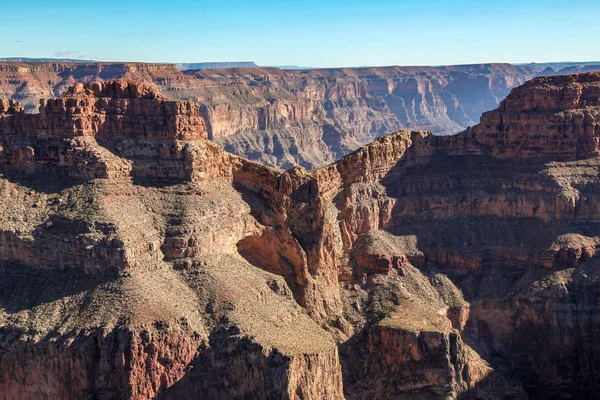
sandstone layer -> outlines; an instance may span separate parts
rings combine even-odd
[[[2,271],[0,298],[0,399],[129,398],[452,399],[593,398],[598,384],[598,279],[600,247],[600,155],[600,73],[537,78],[512,91],[496,110],[483,114],[480,124],[455,136],[437,136],[425,131],[401,131],[380,139],[323,168],[309,172],[300,166],[284,172],[232,155],[210,142],[196,103],[169,100],[142,82],[121,81],[76,85],[58,100],[42,102],[39,115],[25,114],[17,102],[0,102],[0,208],[0,255]]]
[[[0,115],[0,154],[2,210],[0,220],[0,267],[2,271],[0,310],[0,399],[124,399],[181,398],[196,395],[211,398],[343,398],[338,349],[333,339],[297,303],[283,278],[250,265],[237,254],[237,243],[266,229],[253,215],[254,192],[262,179],[268,187],[277,173],[228,154],[207,140],[206,128],[194,103],[163,99],[155,90],[140,82],[114,81],[74,86],[61,98],[42,102],[39,115],[25,114],[17,103],[5,102]]]
[[[507,64],[489,64],[441,67],[388,67],[345,69],[283,70],[275,68],[244,68],[179,72],[175,65],[163,64],[53,63],[0,63],[0,98],[13,98],[21,102],[28,112],[36,110],[39,99],[61,96],[64,91],[75,83],[114,79],[134,79],[155,85],[163,95],[180,100],[191,100],[197,103],[206,122],[209,138],[220,144],[228,151],[268,165],[288,168],[299,165],[309,169],[326,165],[380,136],[394,132],[401,128],[430,130],[437,134],[455,133],[475,124],[483,112],[495,108],[510,90],[534,76],[540,70],[529,67],[520,67]]]

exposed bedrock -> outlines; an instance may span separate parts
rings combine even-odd
[[[530,79],[538,72],[536,68],[506,64],[488,64],[440,67],[382,67],[347,69],[285,70],[274,68],[238,68],[215,70],[179,71],[173,64],[108,63],[71,64],[67,63],[0,63],[0,98],[13,98],[21,102],[28,113],[37,110],[40,98],[60,97],[74,83],[116,79],[133,79],[154,85],[164,96],[182,100],[190,100],[199,105],[201,115],[206,122],[209,137],[230,152],[268,165],[289,168],[299,165],[309,169],[326,165],[381,136],[394,132],[401,128],[429,130],[442,134],[455,133],[475,124],[483,112],[493,109],[515,87]]]
[[[255,200],[272,201],[277,172],[228,154],[207,140],[205,127],[194,103],[165,100],[145,84],[125,81],[74,86],[63,98],[43,103],[40,115],[23,114],[17,106],[0,116],[2,216],[0,220],[0,256],[3,272],[0,320],[0,399],[78,399],[86,397],[120,399],[175,398],[197,395],[212,398],[272,398],[335,399],[343,397],[341,372],[335,340],[293,300],[306,290],[306,281],[291,291],[283,278],[252,266],[239,255],[237,244],[268,229],[255,218]],[[290,236],[292,254],[301,252]]]
[[[599,158],[597,150],[600,75],[596,74],[538,78],[516,90],[494,111],[483,115],[481,124],[455,136],[439,137],[424,131],[402,131],[379,139],[328,166],[310,172],[299,166],[284,172],[231,155],[206,140],[206,130],[193,103],[168,101],[146,85],[123,81],[75,87],[39,115],[25,115],[15,103],[0,114],[0,196],[0,257],[5,278],[0,283],[0,398],[79,398],[84,394],[98,398],[206,398],[395,399],[497,399],[593,397],[597,386],[598,256],[600,247]],[[351,84],[338,90],[360,90]]]
[[[458,379],[454,391],[466,397],[488,393],[501,397],[568,398],[572,395],[590,397],[595,391],[596,350],[595,337],[598,310],[596,276],[599,231],[598,174],[597,139],[600,77],[598,73],[537,79],[512,92],[497,110],[483,115],[481,125],[453,137],[434,137],[421,133],[400,133],[377,142],[314,174],[328,178],[322,189],[336,199],[339,253],[350,252],[350,258],[340,263],[340,273],[344,278],[345,311],[354,326],[364,326],[362,333],[351,340],[372,344],[373,322],[360,316],[392,276],[399,289],[387,293],[409,292],[448,320],[463,342],[484,360],[494,372],[479,375],[480,379]],[[432,330],[423,311],[412,317],[418,301],[402,307],[404,299],[387,296],[382,303],[390,308],[383,316],[401,314],[399,328],[407,331],[406,320],[417,321],[412,331]],[[367,384],[345,385],[348,393],[364,392],[386,397],[370,386],[373,380],[366,379]],[[352,352],[344,352],[346,359],[345,376],[360,370]],[[413,265],[427,280],[416,286]],[[353,279],[348,282],[346,264],[353,268]],[[383,154],[397,155],[392,166]],[[432,382],[419,378],[424,387]],[[445,371],[450,377],[456,366]],[[372,354],[372,345],[364,354]],[[331,188],[341,184],[343,190]],[[580,120],[573,116],[588,115]],[[436,291],[442,299],[436,302]],[[472,364],[467,370],[477,370]]]

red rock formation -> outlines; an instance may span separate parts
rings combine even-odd
[[[393,299],[378,302],[390,308],[382,315],[398,315],[400,332],[427,329],[427,313],[441,307],[434,293],[439,292],[451,324],[482,357],[491,361],[492,368],[508,369],[523,377],[521,384],[531,394],[572,393],[590,397],[596,350],[592,337],[598,328],[588,321],[597,315],[595,273],[600,233],[597,229],[598,205],[594,195],[600,183],[597,172],[600,161],[597,153],[600,74],[539,78],[513,91],[497,110],[484,114],[481,125],[453,137],[434,137],[419,133],[402,132],[379,141],[314,174],[322,197],[333,199],[338,217],[330,218],[333,247],[329,250],[337,254],[339,274],[346,276],[346,264],[354,265],[354,282],[361,283],[361,290],[352,285],[342,292],[347,317],[359,322],[355,309],[368,306],[380,288],[399,280],[403,289],[426,303],[425,310],[414,315],[418,302],[408,305]],[[470,382],[458,380],[453,387],[460,392],[461,385],[473,386],[464,394],[507,389],[495,375]],[[350,373],[358,373],[357,382],[371,382],[377,378],[359,370],[351,352],[345,355]],[[386,386],[368,391],[364,383],[357,383],[346,390],[365,390],[371,397],[392,397]],[[423,367],[409,370],[398,369],[382,375],[412,383],[407,373],[423,374]],[[367,347],[375,365],[381,365],[382,353],[390,344]],[[367,322],[366,342],[378,325]],[[409,264],[418,266],[426,281],[411,272]],[[587,371],[579,376],[564,371]],[[386,360],[387,368],[400,368]],[[457,370],[447,366],[446,373]]]
[[[583,74],[540,78],[529,82],[513,91],[497,110],[484,113],[480,124],[473,130],[478,142],[492,148],[491,153],[496,157],[513,158],[549,157],[567,160],[598,155],[600,131],[600,113],[597,106],[600,100],[600,79],[597,74]]]
[[[533,76],[538,70],[504,64],[493,64],[440,67],[395,67],[290,71],[268,68],[187,71],[179,72],[174,65],[132,64],[0,63],[0,98],[12,97],[22,102],[28,111],[36,110],[39,99],[59,96],[75,83],[118,78],[134,79],[156,85],[165,96],[183,100],[191,100],[199,104],[201,115],[206,120],[209,136],[228,151],[266,164],[288,168],[297,165],[312,168],[328,164],[380,136],[405,128],[432,130],[437,133],[452,133],[474,124],[482,113],[497,106],[510,90]]]
[[[5,99],[0,99],[0,113],[4,114],[11,113],[19,113],[24,111],[22,106],[17,102],[12,99],[4,100]]]
[[[356,332],[344,352],[347,376],[351,376],[349,392],[371,398],[389,398],[396,395],[389,392],[390,379],[409,391],[414,378],[421,382],[418,390],[439,394],[511,393],[517,397],[525,395],[519,387],[509,388],[503,378],[485,369],[478,358],[463,357],[467,370],[479,371],[471,381],[457,371],[457,366],[439,364],[438,375],[428,375],[424,366],[407,370],[425,376],[455,376],[436,387],[437,378],[415,378],[385,356],[396,343],[366,346],[370,368],[379,364],[386,383],[372,386],[377,378],[360,368],[366,356],[353,354],[376,334],[390,315],[399,322],[388,335],[401,343],[409,332],[425,332],[429,335],[462,333],[484,358],[497,353],[503,357],[491,366],[514,371],[528,377],[520,383],[529,391],[558,390],[565,385],[584,396],[592,375],[560,377],[558,369],[548,367],[554,358],[574,369],[573,354],[590,371],[595,360],[580,352],[577,344],[594,349],[588,336],[572,342],[566,333],[553,333],[552,345],[537,344],[535,353],[529,349],[528,340],[518,341],[531,330],[557,329],[563,319],[590,318],[598,312],[592,299],[588,304],[593,311],[570,311],[567,317],[557,315],[568,304],[567,293],[589,299],[583,292],[592,285],[593,278],[585,278],[575,288],[558,290],[576,281],[570,272],[549,301],[538,294],[519,289],[523,285],[547,285],[545,278],[554,285],[557,270],[577,267],[597,257],[600,234],[595,227],[600,207],[592,194],[599,183],[597,169],[600,162],[593,149],[598,133],[594,119],[600,109],[596,74],[536,80],[513,92],[498,109],[483,116],[481,125],[454,137],[434,137],[422,132],[402,132],[379,140],[328,167],[307,173],[300,169],[291,170],[280,177],[288,226],[307,254],[308,268],[317,278],[317,304],[323,299],[326,305],[318,311],[305,304],[315,318],[334,319],[332,325],[346,334]],[[502,296],[515,299],[495,305],[469,308],[468,302],[477,303]],[[506,324],[495,334],[494,327],[510,318],[506,306],[521,319],[518,324]],[[446,325],[429,325],[426,314],[447,315]],[[373,304],[383,304],[382,320],[369,321]],[[539,319],[525,301],[551,309]],[[414,303],[392,300],[405,290]],[[571,122],[579,114],[594,116],[579,124]],[[521,357],[540,360],[540,370],[536,372],[536,361],[519,364]],[[460,354],[473,354],[460,338]],[[570,324],[574,328],[595,332],[596,327]],[[531,105],[536,96],[542,98],[546,107]],[[493,307],[501,307],[506,317],[497,317]],[[578,88],[579,97],[568,96],[572,87]],[[375,300],[381,291],[391,300]],[[345,320],[334,317],[341,306]],[[248,257],[259,266],[265,259]],[[491,123],[498,114],[502,124]],[[531,150],[542,145],[542,151],[536,154]],[[535,94],[539,87],[545,95]]]
[[[265,229],[252,215],[253,202],[244,197],[272,193],[276,172],[230,155],[206,140],[206,130],[194,103],[166,100],[146,84],[127,81],[76,85],[61,98],[44,102],[40,114],[2,113],[0,143],[2,210],[0,218],[0,267],[3,272],[1,310],[0,399],[74,398],[103,396],[115,398],[178,398],[196,394],[213,398],[342,398],[342,384],[337,349],[331,336],[309,318],[294,301],[285,280],[247,264],[237,253],[237,243]]]
[[[295,71],[283,71],[275,69],[244,69],[187,71],[188,75],[197,79],[181,89],[203,104],[202,115],[206,119],[211,137],[229,151],[269,164],[287,167],[296,164],[309,168],[323,165],[352,151],[381,135],[395,131],[401,127],[432,130],[437,133],[454,133],[474,124],[482,112],[495,107],[508,93],[511,88],[517,86],[530,77],[528,70],[508,65],[474,65],[436,68],[422,67],[397,67]]]
[[[131,138],[192,140],[207,139],[205,124],[198,112],[198,107],[191,102],[164,100],[158,91],[152,87],[140,82],[122,81],[113,81],[106,83],[91,83],[86,85],[78,84],[73,87],[61,98],[41,102],[39,123],[42,131],[52,136],[99,136],[110,139],[117,136]]]
[[[300,167],[283,172],[229,154],[207,140],[193,104],[166,100],[144,84],[124,82],[73,87],[61,100],[47,103],[39,116],[7,111],[0,115],[0,173],[0,269],[0,398],[74,398],[105,395],[120,398],[368,398],[521,398],[540,396],[593,396],[598,366],[598,279],[600,158],[596,152],[599,74],[537,79],[512,92],[498,109],[483,116],[481,124],[455,136],[440,137],[421,131],[402,131],[380,139],[326,167],[310,172]],[[346,93],[357,88],[351,85],[339,89]]]

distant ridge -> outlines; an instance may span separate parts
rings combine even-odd
[[[255,62],[251,61],[242,61],[238,62],[211,62],[189,63],[176,63],[178,69],[183,71],[188,70],[214,69],[239,68],[255,68],[259,67]]]
[[[283,70],[306,70],[319,69],[323,69],[309,66],[305,66],[289,65],[283,65],[281,66],[276,66],[276,68],[279,68]]]
[[[582,73],[591,72],[595,72],[600,71],[600,63],[592,63],[587,65],[574,65],[563,68],[558,70],[550,66],[547,67],[542,71],[537,74],[536,77],[548,76],[561,75],[566,75]]]
[[[240,68],[255,68],[259,67],[255,62],[249,61],[241,61],[239,62],[211,62],[189,63],[174,63],[180,71],[190,70],[211,69]],[[0,59],[0,62],[10,62],[33,63],[92,63],[115,64],[130,63],[128,62],[116,62],[81,59],[59,58],[41,58],[19,57],[5,57]],[[166,64],[164,63],[146,63],[149,64]]]
[[[554,62],[538,63],[534,62],[528,63],[516,63],[512,65],[531,66],[529,67],[539,68],[541,71],[549,67],[556,71],[559,71],[567,68],[578,67],[582,67],[594,65],[600,65],[600,61],[557,61],[559,62]]]
[[[261,68],[253,61],[206,62],[188,63],[146,62],[134,61],[104,61],[89,59],[57,58],[10,57],[0,57],[0,62],[41,63],[91,63],[114,64],[134,63],[147,64],[174,64],[180,71],[195,70],[223,69],[238,68]],[[539,76],[543,76],[559,74],[569,74],[583,72],[591,72],[600,70],[600,61],[560,61],[556,62],[550,62],[510,63],[513,65],[539,69]],[[278,68],[284,70],[305,70],[338,69],[351,68],[353,69],[370,68],[374,66],[346,67],[319,67],[300,65],[270,65],[263,67],[270,68]],[[433,67],[443,67],[449,65],[436,65]]]
[[[67,58],[40,58],[18,57],[8,57],[6,58],[0,58],[0,62],[16,62],[31,63],[35,62],[44,63],[63,63],[67,62],[74,63],[89,63],[96,62],[96,60],[71,59]]]

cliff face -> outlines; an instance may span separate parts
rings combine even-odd
[[[380,136],[405,128],[431,130],[436,133],[454,133],[475,124],[482,112],[496,107],[512,88],[519,85],[532,76],[531,70],[506,64],[430,68],[426,67],[384,67],[380,68],[285,71],[274,69],[236,69],[232,70],[185,72],[203,86],[186,95],[202,103],[202,114],[207,122],[211,138],[229,151],[272,165],[288,167],[298,164],[308,168],[313,168],[333,161]]]
[[[510,97],[496,110],[484,113],[480,124],[473,130],[478,142],[485,144],[490,147],[501,141],[505,146],[496,146],[492,152],[495,156],[505,158],[534,158],[542,155],[563,160],[569,160],[597,155],[599,148],[599,127],[600,115],[597,105],[600,100],[600,88],[595,74],[582,74],[563,77],[541,78],[529,82],[514,90]]]
[[[593,397],[598,383],[598,256],[600,252],[599,158],[597,151],[600,74],[538,78],[513,91],[496,110],[485,114],[480,125],[454,136],[436,136],[424,131],[402,131],[379,139],[328,166],[309,172],[299,166],[284,173],[227,153],[209,140],[194,103],[168,100],[143,83],[122,81],[74,86],[59,100],[43,102],[40,115],[24,114],[18,103],[2,101],[0,117],[0,267],[0,398],[186,398],[402,399],[488,398],[492,399]]]
[[[0,98],[13,98],[22,104],[27,112],[36,112],[40,99],[47,99],[61,96],[66,90],[77,82],[84,83],[122,78],[146,81],[150,83],[155,76],[167,77],[174,74],[180,75],[174,64],[154,64],[132,63],[123,64],[113,63],[33,63],[0,62]]]
[[[207,133],[195,103],[166,100],[142,82],[118,81],[74,86],[61,98],[42,102],[39,115],[24,114],[19,104],[5,101],[0,116],[0,191],[2,199],[0,223],[0,266],[3,276],[0,293],[0,399],[78,399],[87,397],[123,399],[180,398],[196,394],[213,398],[342,398],[342,380],[337,348],[333,339],[297,305],[284,278],[253,267],[237,254],[237,242],[267,229],[253,216],[257,194],[243,187],[250,178],[254,188],[272,186],[276,172],[233,156],[206,140]]]
[[[323,277],[317,286],[327,304],[311,316],[330,320],[340,345],[346,394],[350,398],[402,398],[409,394],[426,398],[460,397],[469,398],[566,398],[572,395],[587,397],[594,395],[597,350],[594,340],[598,313],[596,275],[600,233],[597,226],[599,205],[594,196],[599,187],[597,149],[600,75],[594,74],[537,79],[513,91],[497,110],[483,115],[481,124],[454,137],[437,137],[421,131],[404,131],[382,138],[327,167],[308,173],[296,168],[281,175],[279,186],[287,196],[286,224],[306,252],[309,267]],[[268,265],[247,251],[241,254],[257,266]]]
[[[513,91],[497,110],[484,114],[481,124],[454,137],[435,137],[422,132],[402,132],[380,140],[313,174],[322,197],[331,199],[329,226],[328,250],[338,267],[345,314],[356,330],[347,347],[343,347],[344,373],[354,377],[346,386],[346,391],[376,398],[400,397],[398,389],[413,390],[416,381],[420,392],[429,390],[440,395],[444,387],[474,398],[492,392],[495,396],[545,398],[593,397],[596,385],[597,355],[596,335],[598,313],[597,266],[599,205],[594,195],[599,189],[597,141],[599,137],[600,77],[599,73],[536,79]],[[435,361],[440,351],[452,363]],[[429,360],[426,367],[418,365],[423,358]],[[395,392],[387,385],[394,381]],[[437,336],[435,347],[430,341]]]
[[[275,68],[255,68],[189,71],[181,72],[173,65],[133,64],[37,64],[1,63],[0,68],[0,97],[17,99],[29,112],[35,109],[39,99],[57,96],[75,83],[119,78],[134,79],[155,84],[165,96],[182,100],[191,100],[197,103],[207,124],[209,137],[230,152],[270,165],[288,168],[297,165],[310,168],[326,165],[380,136],[405,128],[429,130],[441,134],[454,133],[474,124],[483,112],[495,108],[511,89],[523,83],[537,73],[536,69],[505,64],[491,64],[443,67],[395,67],[283,71]]]

